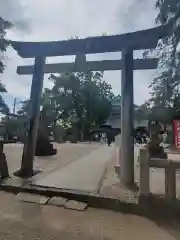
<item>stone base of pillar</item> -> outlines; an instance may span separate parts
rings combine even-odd
[[[13,175],[20,178],[24,178],[24,179],[32,177],[41,172],[42,171],[36,170],[32,170],[20,168],[20,169],[14,172]]]
[[[120,182],[121,187],[125,189],[126,189],[136,192],[139,188],[137,184],[135,183],[132,185],[125,185]],[[120,165],[115,165],[114,168],[115,173],[117,174],[118,178],[120,178]]]
[[[12,174],[14,174],[14,176],[21,178],[29,178],[35,175],[34,171],[33,170],[20,168],[20,169],[16,171]]]
[[[52,145],[49,141],[37,141],[35,152],[35,156],[49,156],[57,154],[57,149],[53,147],[53,143]]]
[[[120,185],[121,183],[122,188],[124,188],[133,192],[138,192],[139,191],[139,187],[137,183],[129,184],[125,184],[121,182]]]

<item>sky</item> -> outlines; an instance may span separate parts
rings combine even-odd
[[[99,0],[53,0],[49,1],[39,0],[3,0],[0,4],[0,15],[14,24],[14,27],[8,32],[7,37],[12,40],[29,41],[39,41],[66,40],[73,36],[83,37],[92,36],[98,36],[104,33],[109,34],[119,34],[149,28],[155,25],[156,10],[155,9],[155,0],[113,0],[109,1]],[[1,78],[7,89],[8,93],[4,94],[4,98],[12,110],[13,103],[13,99],[17,97],[17,109],[20,105],[19,102],[29,98],[32,75],[20,76],[16,74],[16,69],[18,65],[33,64],[34,59],[21,59],[14,50],[9,48],[5,56],[5,60],[6,68]],[[148,86],[150,82],[157,72],[157,70],[144,70],[142,71],[134,71],[134,100],[136,104],[141,104],[148,99],[150,90]],[[109,71],[104,73],[104,80],[111,84],[113,92],[120,95],[121,89],[121,71]],[[87,60],[121,59],[121,52],[111,53],[91,55],[87,55]],[[46,62],[67,62],[74,60],[74,56],[64,57],[48,58]],[[52,83],[48,79],[48,75],[44,76],[44,87],[51,87]],[[139,57],[141,53],[135,51],[134,55]]]

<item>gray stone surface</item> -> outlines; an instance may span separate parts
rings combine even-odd
[[[50,198],[40,195],[25,193],[18,193],[16,197],[16,199],[20,201],[27,202],[42,204],[42,205],[47,203],[49,199]]]
[[[99,148],[99,144],[95,143],[90,144],[88,143],[80,143],[76,144],[64,143],[60,144],[54,143],[54,148],[55,146],[58,150],[58,151],[57,155],[55,155],[47,157],[35,157],[34,162],[34,169],[40,170],[43,171],[43,174],[47,175],[47,173],[54,171],[61,168],[82,157],[88,154],[92,151],[98,148]],[[22,144],[16,143],[18,144],[5,144],[4,148],[4,152],[6,155],[9,171],[10,175],[19,169],[21,163],[23,148],[23,144]],[[37,174],[35,178],[39,177],[38,176]]]
[[[48,202],[49,205],[54,205],[60,207],[60,206],[64,206],[67,200],[67,199],[60,197],[54,196],[56,197],[52,197]]]
[[[107,162],[111,157],[114,152],[114,147],[109,147],[105,145],[92,152],[86,156],[81,158],[75,162],[73,162],[63,168],[53,172],[46,176],[47,177],[40,178],[36,181],[35,181],[34,185],[62,189],[75,191],[89,193],[97,193],[99,189],[101,180],[105,172]]]
[[[66,202],[64,206],[65,206],[66,209],[70,209],[80,211],[84,211],[87,207],[88,205],[85,203],[73,200],[70,200]]]
[[[100,209],[94,209],[89,207],[86,211],[74,211],[60,207],[49,206],[47,205],[42,205],[31,203],[32,204],[15,201],[16,197],[15,195],[0,191],[0,239],[5,240],[58,240],[126,240],[180,240],[180,231],[179,222],[174,219],[172,222],[159,219],[155,220],[139,216]]]

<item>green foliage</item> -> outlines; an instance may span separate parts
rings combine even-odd
[[[0,18],[0,73],[3,73],[4,69],[3,58],[3,52],[5,52],[7,48],[7,47],[9,44],[8,40],[5,38],[7,29],[8,29],[13,25],[10,22],[6,21],[1,17]]]
[[[180,94],[180,50],[179,46],[180,40],[180,0],[156,0],[156,6],[158,13],[156,19],[156,24],[161,25],[166,25],[168,28],[167,34],[159,43],[157,47],[158,55],[160,60],[159,63],[159,73],[157,77],[153,79],[150,85],[152,89],[151,97],[149,101],[150,101],[151,107],[155,109],[151,112],[157,113],[157,108],[161,113],[166,112],[167,118],[172,118],[176,111],[180,111],[180,100],[179,102]]]
[[[62,127],[66,128],[75,127],[78,131],[83,133],[88,131],[93,127],[103,124],[108,117],[110,113],[111,107],[111,101],[114,96],[111,89],[111,86],[103,80],[103,73],[99,72],[93,73],[92,71],[87,73],[67,73],[56,76],[52,74],[49,79],[54,83],[52,89],[45,89],[42,95],[41,104],[41,113],[42,119],[46,120],[49,125],[53,125],[54,124],[58,127]],[[21,108],[18,112],[18,114],[27,116],[29,107],[29,101],[24,101]]]
[[[0,112],[4,114],[5,114],[9,113],[9,108],[5,102],[4,101],[1,95],[0,96]]]
[[[27,122],[27,120],[22,118],[23,119],[18,119],[11,117],[7,117],[7,116],[2,119],[1,123],[3,126],[0,130],[0,135],[2,135],[6,138],[8,138],[8,136],[17,136],[21,139],[23,139],[25,135],[25,125]]]
[[[9,43],[7,39],[5,38],[7,29],[8,29],[13,25],[10,22],[6,21],[1,17],[0,18],[0,74],[3,73],[4,69],[3,58],[3,54],[6,50],[7,47]],[[0,112],[3,113],[8,113],[9,111],[9,109],[7,105],[4,101],[1,95],[0,96]],[[5,87],[0,80],[0,93],[4,93],[6,92],[6,88]]]
[[[151,114],[151,110],[149,102],[148,101],[138,107],[135,107],[134,116],[134,118],[137,119],[135,120],[139,122],[143,120],[148,120]]]
[[[113,97],[113,94],[111,90],[111,86],[102,80],[103,74],[100,72],[93,73],[92,71],[87,73],[70,73],[62,74],[58,77],[53,75],[52,74],[50,78],[54,81],[54,86],[52,89],[53,97],[52,98],[56,107],[57,114],[57,118],[62,119],[68,122],[72,125],[78,125],[79,130],[83,131],[102,124],[106,120],[109,115],[111,107],[111,101]]]

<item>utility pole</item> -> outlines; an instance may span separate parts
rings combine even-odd
[[[164,91],[163,104],[163,108],[166,109],[166,106],[168,94],[168,83],[165,79],[164,82]],[[167,129],[167,126],[166,121],[165,119],[164,127],[164,131],[168,130]]]
[[[14,100],[13,109],[13,114],[17,113],[16,112],[16,106],[17,100],[15,96]]]

